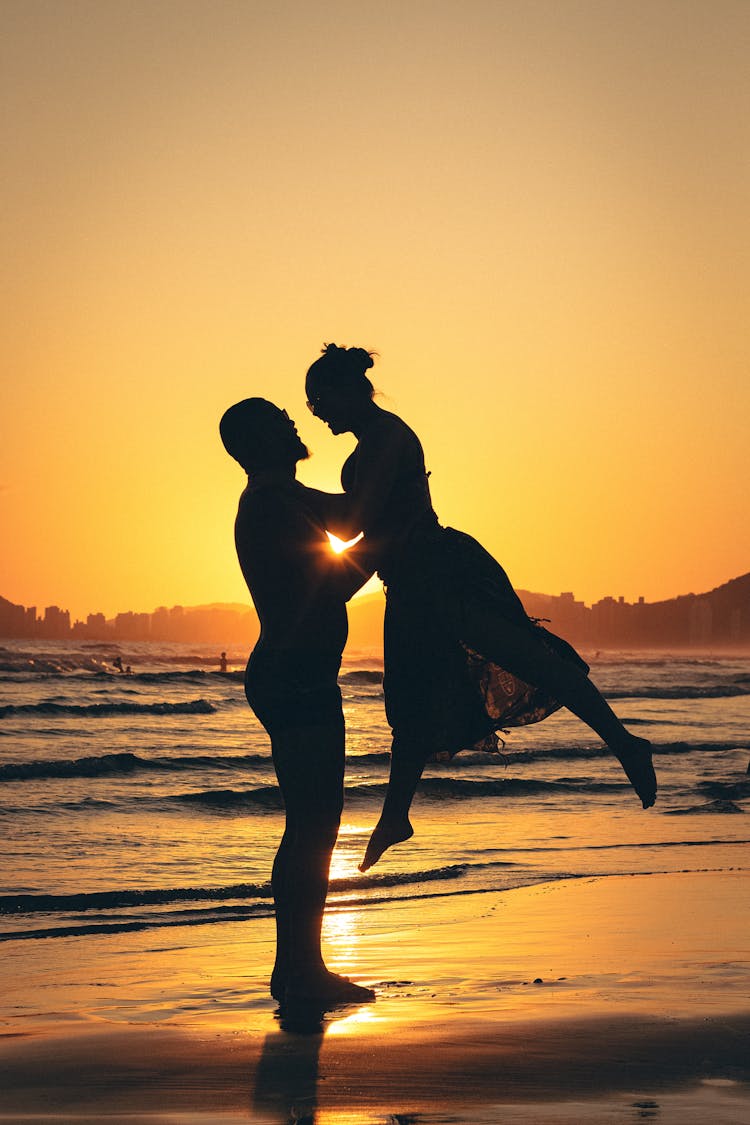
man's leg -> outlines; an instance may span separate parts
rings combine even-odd
[[[326,725],[283,728],[272,733],[273,760],[286,807],[286,827],[274,866],[273,885],[279,943],[272,989],[278,999],[281,993],[280,966],[285,965],[284,996],[317,999],[339,1002],[373,999],[372,992],[326,971],[321,950],[321,929],[328,887],[330,862],[338,831],[343,802],[344,750],[343,715],[340,720]]]

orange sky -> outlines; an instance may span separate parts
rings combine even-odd
[[[333,488],[352,439],[334,437],[304,409],[303,375],[324,340],[378,349],[375,382],[423,440],[440,518],[475,534],[503,562],[516,586],[552,593],[570,589],[589,602],[607,593],[652,599],[709,588],[750,569],[748,491],[750,200],[750,5],[743,2],[535,2],[230,3],[4,0],[0,49],[4,370],[0,403],[0,594],[23,604],[57,604],[75,613],[247,599],[233,552],[232,521],[243,477],[218,444],[217,421],[225,406],[252,393],[286,406],[316,456],[300,472],[306,482]]]

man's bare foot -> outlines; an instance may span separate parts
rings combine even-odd
[[[657,789],[657,782],[652,760],[651,744],[648,740],[629,734],[627,739],[617,747],[614,751],[635,791],[641,800],[644,809],[651,807],[655,804]]]
[[[363,873],[375,865],[387,849],[397,843],[405,841],[413,836],[413,829],[407,817],[402,820],[381,820],[374,829],[367,845],[364,858],[358,869]]]
[[[284,999],[288,1003],[314,1003],[322,1005],[357,1004],[372,1002],[376,999],[376,994],[372,989],[356,984],[345,977],[323,968],[309,973],[296,975],[287,986]]]
[[[280,1003],[284,1000],[286,989],[286,973],[275,966],[270,979],[270,993],[273,999]]]

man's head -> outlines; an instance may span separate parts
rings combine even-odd
[[[225,412],[220,422],[220,435],[226,451],[249,473],[281,468],[293,468],[297,462],[309,458],[309,451],[299,438],[295,425],[284,410],[261,398],[249,398],[233,405]]]

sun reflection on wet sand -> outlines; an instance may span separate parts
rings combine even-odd
[[[337,1009],[336,1018],[326,1025],[326,1037],[353,1035],[364,1030],[374,1030],[374,1025],[385,1022],[385,1017],[378,1013],[377,1006],[370,1003],[355,1007],[345,1014],[343,1009]]]
[[[359,845],[364,835],[364,831],[361,826],[349,823],[340,825],[337,843],[332,858],[330,870],[330,879],[337,879],[357,877],[358,872],[358,863],[360,859],[360,849]]]
[[[360,929],[362,925],[361,910],[329,909],[324,916],[323,929],[326,963],[334,971],[347,976],[356,971],[356,951],[360,938]]]

